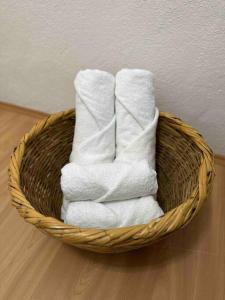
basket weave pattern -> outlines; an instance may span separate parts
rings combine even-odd
[[[161,239],[189,222],[199,210],[205,200],[210,189],[214,173],[212,152],[205,143],[201,135],[194,129],[169,113],[160,113],[157,136],[156,163],[159,187],[158,200],[165,213],[163,217],[152,221],[148,224],[120,228],[108,229],[81,228],[64,224],[60,219],[60,211],[62,200],[62,193],[60,187],[60,170],[68,161],[72,146],[75,118],[74,109],[54,114],[45,119],[40,121],[23,137],[11,158],[9,170],[9,188],[12,198],[12,202],[24,219],[50,235],[76,247],[103,253],[123,252],[142,247]]]

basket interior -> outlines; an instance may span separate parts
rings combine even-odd
[[[50,216],[60,219],[60,212],[62,200],[62,193],[60,187],[60,170],[68,161],[72,146],[75,118],[73,117],[64,120],[58,120],[55,124],[48,127],[33,139],[28,141],[21,165],[20,173],[21,187],[25,196],[32,206],[43,215]],[[185,135],[182,131],[175,128],[171,120],[165,117],[160,117],[157,130],[156,166],[157,170],[159,187],[158,194],[158,200],[162,209],[166,212],[184,202],[191,194],[198,183],[198,172],[201,161],[202,153],[189,136]]]

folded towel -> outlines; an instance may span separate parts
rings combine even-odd
[[[79,72],[76,77],[74,83],[76,91],[76,124],[74,134],[72,152],[70,156],[70,160],[80,164],[89,164],[101,162],[112,162],[115,156],[115,131],[114,94],[114,87],[115,81],[114,76],[106,72],[98,70],[85,70]]]
[[[116,154],[116,161],[122,162],[123,161],[130,162],[142,160],[147,160],[151,168],[155,170],[155,154],[156,132],[157,124],[159,113],[157,108],[155,108],[155,100],[153,90],[153,84],[152,75],[149,71],[136,69],[124,69],[117,73],[115,95],[116,93],[116,120],[117,124],[116,129],[116,143],[117,147]],[[162,216],[163,212],[153,196],[149,196],[135,199],[116,202],[109,202],[104,205],[113,210],[117,216],[119,221],[119,227],[147,223],[153,218]]]
[[[112,209],[109,204],[112,202],[101,203],[97,203],[93,201],[88,201],[70,202],[66,215],[65,223],[81,227],[109,228],[124,227],[132,225],[145,224],[151,220],[160,217],[163,213],[158,204],[152,196],[148,196],[137,199],[132,199],[124,201],[117,201],[113,202]]]
[[[64,195],[67,200],[71,201],[92,200],[96,202],[105,202],[109,201],[129,199],[155,194],[158,189],[155,170],[150,169],[148,162],[144,160],[140,161],[141,162],[135,161],[130,163],[122,162],[106,163],[86,165],[79,165],[75,163],[70,163],[63,167],[61,171],[62,172],[61,181],[61,187]]]
[[[116,74],[116,86],[115,90],[116,98],[115,104],[116,114],[116,161],[130,161],[146,159],[148,160],[151,168],[155,169],[155,151],[156,131],[159,113],[157,108],[155,106],[155,101],[153,83],[153,74],[147,70],[135,69],[123,69]]]
[[[70,161],[79,164],[87,164],[108,162],[112,162],[115,156],[115,131],[114,94],[115,80],[114,76],[106,72],[98,70],[88,70],[80,71],[77,75],[74,82],[76,93],[76,123],[73,142],[72,151],[70,157]],[[69,203],[64,196],[61,211],[61,217],[65,222],[65,218]],[[98,207],[102,205],[100,203]]]

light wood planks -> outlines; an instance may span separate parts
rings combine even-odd
[[[42,115],[27,111],[4,107],[0,105],[0,242],[0,299],[23,299],[52,299],[123,300],[127,299],[180,300],[225,300],[225,181],[225,160],[221,157],[216,158],[216,177],[212,195],[198,216],[184,229],[177,232],[167,239],[155,245],[125,254],[103,255],[82,251],[63,244],[45,235],[32,226],[24,222],[10,203],[10,199],[7,189],[7,173],[9,157],[20,138]]]

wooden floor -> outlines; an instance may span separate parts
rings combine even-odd
[[[45,235],[19,217],[16,209],[11,206],[9,194],[7,190],[7,172],[9,157],[19,139],[42,115],[0,105],[0,259],[0,299],[15,299],[19,300],[34,299],[40,300],[44,299],[65,300],[75,299],[100,300],[143,300],[147,299],[160,300],[202,300],[220,300],[225,299],[225,161],[221,158],[216,158],[216,177],[212,195],[198,216],[184,229],[156,245],[126,254],[106,255],[100,255],[79,250],[61,243]]]

